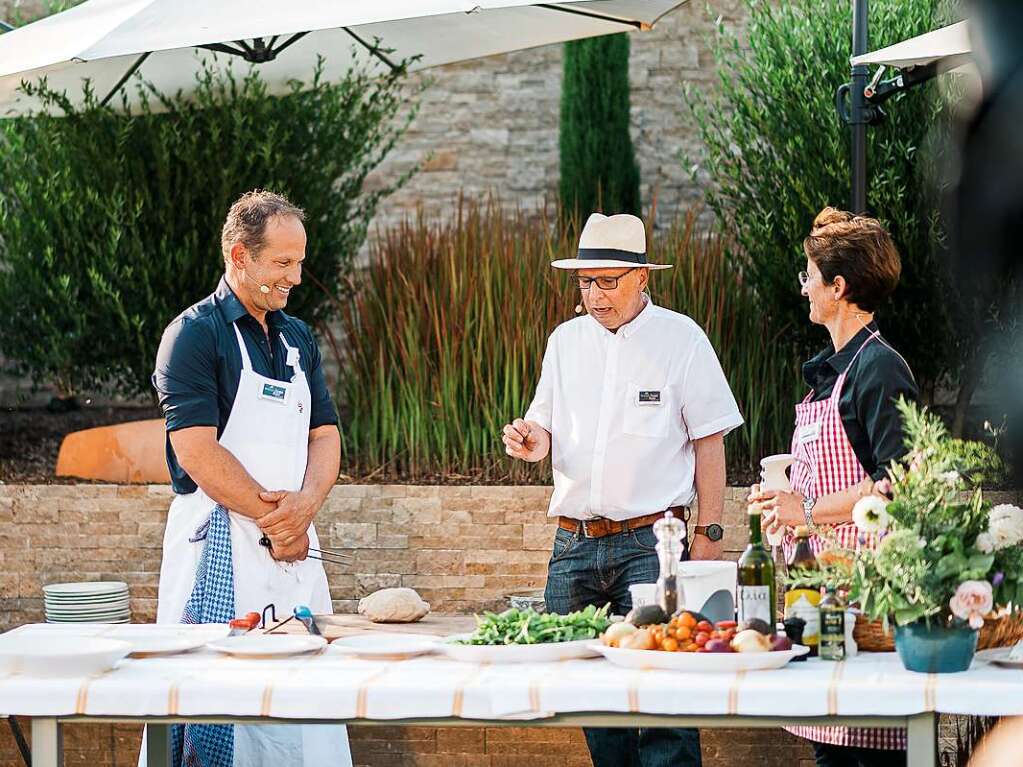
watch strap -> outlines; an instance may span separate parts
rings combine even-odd
[[[805,497],[802,503],[806,524],[810,529],[811,531],[816,532],[817,528],[816,522],[814,521],[812,512],[816,502],[816,498]]]
[[[710,538],[707,531],[712,525],[701,525],[697,524],[699,525],[694,525],[693,530],[694,535],[702,535],[706,537]],[[716,526],[721,527],[720,524]]]

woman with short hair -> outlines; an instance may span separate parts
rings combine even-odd
[[[811,528],[810,544],[817,554],[832,542],[849,549],[874,543],[859,536],[851,515],[857,499],[874,492],[875,482],[887,478],[887,467],[905,455],[903,427],[896,403],[901,396],[915,402],[919,392],[907,362],[881,335],[874,315],[898,284],[902,264],[891,236],[877,220],[828,207],[817,216],[803,245],[807,269],[799,274],[802,295],[808,299],[810,321],[827,327],[832,342],[803,365],[803,376],[811,392],[795,408],[795,426],[791,449],[793,457],[789,491],[752,491],[749,501],[761,505],[765,529],[786,528],[784,544],[787,560],[795,545],[791,529],[804,524]],[[789,731],[813,741],[818,767],[886,767],[905,764],[906,730],[833,727],[792,727]]]

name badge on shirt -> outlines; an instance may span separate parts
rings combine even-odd
[[[801,445],[814,442],[819,438],[821,426],[819,421],[801,426],[797,433],[797,442]]]
[[[278,386],[268,383],[264,383],[259,396],[262,399],[278,402],[282,404],[285,402],[287,390],[282,386]]]
[[[661,405],[661,392],[658,390],[641,390],[638,392],[637,405]]]

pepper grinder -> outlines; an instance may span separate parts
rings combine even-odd
[[[660,573],[657,583],[656,600],[669,618],[673,615],[686,603],[679,573],[683,548],[682,541],[687,535],[684,521],[675,517],[671,511],[666,511],[663,518],[653,524],[653,531],[657,539],[656,549],[660,566]]]

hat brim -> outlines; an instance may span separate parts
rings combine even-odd
[[[552,268],[567,270],[613,268],[645,268],[653,270],[670,269],[673,265],[647,263],[638,264],[633,262],[615,260],[581,259],[565,259],[557,260],[551,263]]]

